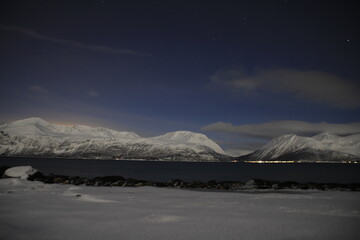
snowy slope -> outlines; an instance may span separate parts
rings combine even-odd
[[[187,132],[175,132],[156,137],[148,138],[142,138],[131,132],[119,132],[104,128],[93,128],[86,126],[75,126],[71,127],[52,124],[38,118],[29,118],[0,126],[0,155],[5,156],[32,156],[55,157],[89,158],[108,159],[142,159],[165,160],[194,161],[219,161],[227,158],[221,148],[214,142],[202,134]]]
[[[187,143],[198,144],[208,147],[212,149],[216,152],[220,154],[225,154],[221,147],[213,141],[209,139],[206,135],[198,133],[196,133],[188,131],[174,131],[176,132],[171,132],[166,134],[151,138],[152,139],[169,142]]]
[[[360,134],[356,134],[343,137],[327,133],[322,133],[311,137],[303,137],[295,135],[285,135],[275,138],[260,149],[248,155],[240,157],[239,160],[252,161],[264,161],[273,160],[290,161],[294,160],[315,161],[343,161],[360,159]]]
[[[120,132],[105,128],[98,127],[94,128],[86,126],[76,125],[78,126],[66,126],[51,124],[39,118],[30,118],[21,120],[6,124],[0,126],[0,129],[10,135],[17,136],[37,136],[60,137],[74,137],[97,138],[141,138],[133,132]]]

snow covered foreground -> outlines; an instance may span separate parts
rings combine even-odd
[[[129,240],[150,239],[159,240],[194,239],[198,240],[227,239],[360,239],[360,192],[319,191],[263,192],[255,191],[247,193],[229,192],[208,192],[146,187],[133,188],[119,187],[93,187],[47,184],[12,178],[0,179],[0,239],[122,239]]]

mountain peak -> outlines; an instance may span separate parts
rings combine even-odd
[[[29,118],[28,118],[20,120],[15,121],[10,124],[14,124],[40,124],[38,123],[43,124],[49,124],[49,123],[41,118],[37,117],[31,117]]]
[[[164,138],[176,140],[187,140],[196,138],[200,138],[200,139],[204,140],[208,139],[206,135],[199,133],[197,133],[189,131],[173,131],[175,132],[170,132],[163,135],[161,136]]]
[[[36,117],[30,117],[32,118],[28,118],[20,120],[5,124],[0,126],[0,129],[10,135],[22,135],[26,136],[33,135],[42,135],[41,133],[51,124],[40,118]]]
[[[225,153],[220,146],[206,136],[206,135],[189,131],[173,131],[175,132],[170,132],[160,136],[154,137],[152,139],[164,141],[171,141],[181,143],[190,143],[202,145],[210,148],[216,152],[221,154],[225,154]]]
[[[16,121],[0,126],[0,130],[1,130],[10,135],[17,136],[38,136],[61,137],[70,137],[93,138],[141,138],[134,133],[130,132],[120,132],[102,127],[96,128],[81,125],[71,126],[66,126],[53,124],[49,123],[42,119],[37,117],[33,117],[25,119]]]
[[[339,136],[337,135],[326,132],[321,132],[323,133],[320,133],[312,137],[314,139],[318,141],[333,141],[339,138]]]
[[[336,135],[324,132],[316,135],[313,137],[308,137],[298,136],[293,134],[283,135],[273,139],[261,148],[253,153],[239,158],[246,161],[250,160],[255,162],[280,160],[281,161],[331,161],[345,161],[349,158],[352,162],[355,159],[359,159],[360,155],[360,137],[356,134],[345,137],[341,137]]]

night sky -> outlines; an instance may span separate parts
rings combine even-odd
[[[275,136],[288,133],[310,136],[319,132],[326,131],[342,135],[360,132],[360,52],[359,15],[356,1],[278,0],[250,1],[105,1],[21,1],[13,0],[0,2],[0,123],[31,117],[40,117],[50,122],[70,125],[77,124],[106,127],[122,131],[133,131],[144,137],[159,135],[169,131],[186,130],[204,133],[219,143],[228,153],[241,154],[249,152]]]

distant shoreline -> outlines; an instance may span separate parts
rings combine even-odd
[[[178,163],[220,163],[243,164],[256,164],[254,165],[261,164],[360,164],[360,162],[354,161],[343,161],[339,162],[333,161],[309,161],[305,160],[293,161],[270,161],[272,160],[266,161],[238,161],[234,160],[230,161],[172,161],[160,159],[156,160],[152,159],[149,160],[145,159],[109,159],[95,158],[91,158],[57,157],[35,156],[0,156],[0,160],[3,159],[50,159],[73,160],[87,160],[110,161],[125,161],[148,162],[155,162]]]

